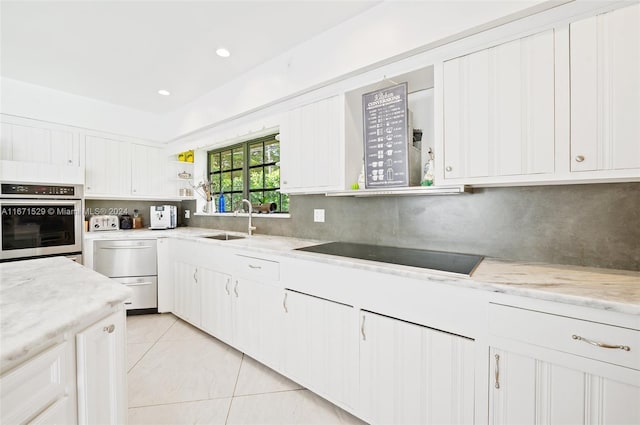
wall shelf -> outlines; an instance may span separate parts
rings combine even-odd
[[[470,186],[462,185],[457,185],[453,186],[408,187],[406,187],[379,189],[369,189],[329,192],[324,195],[335,197],[339,196],[346,197],[346,196],[357,197],[386,196],[419,195],[421,196],[426,195],[432,196],[435,195],[455,195],[467,193],[472,193],[472,189]]]

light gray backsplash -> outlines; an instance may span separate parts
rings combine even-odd
[[[139,215],[143,217],[143,226],[147,228],[150,224],[150,206],[157,205],[176,205],[178,208],[178,226],[182,225],[182,219],[183,215],[181,202],[153,201],[117,200],[85,200],[85,212],[93,215],[98,214],[117,215],[128,214],[133,217],[135,208],[139,210]]]
[[[475,189],[473,194],[446,196],[423,196],[355,198],[327,197],[320,195],[292,196],[290,204],[292,219],[254,219],[258,233],[334,241],[332,240],[471,253],[508,259],[634,270],[640,270],[640,183],[621,183],[617,184],[598,184]],[[193,217],[183,222],[191,226],[206,227],[246,232],[247,218]],[[326,223],[313,223],[313,208],[323,208],[326,212]],[[183,202],[183,208],[195,209],[195,202]]]

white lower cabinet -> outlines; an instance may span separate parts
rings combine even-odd
[[[199,297],[201,304],[200,325],[203,330],[223,341],[231,344],[233,335],[231,302],[232,280],[230,275],[202,267],[198,268],[200,282],[200,292]]]
[[[637,353],[640,349],[640,331],[581,319],[491,303],[489,310],[489,328],[492,340],[489,355],[490,369],[489,420],[494,424],[532,423],[585,424],[640,424],[640,358]]]
[[[637,371],[619,369],[620,375],[626,375],[625,378],[607,376],[606,370],[613,367],[588,361],[586,369],[579,367],[582,359],[576,356],[568,359],[569,365],[543,359],[546,357],[553,358],[553,351],[548,351],[539,356],[503,350],[493,347],[490,351],[492,386],[490,394],[490,424],[503,424],[548,423],[555,424],[640,424],[640,389]]]
[[[232,297],[234,344],[237,348],[255,359],[274,368],[279,368],[281,362],[283,334],[282,329],[282,290],[268,283],[240,277],[235,277],[233,284]]]
[[[32,425],[64,425],[73,423],[72,417],[69,413],[69,410],[73,408],[69,397],[65,396],[47,408],[44,412],[37,416],[34,420],[29,423]]]
[[[71,379],[70,362],[72,346],[69,342],[62,342],[44,352],[0,378],[1,407],[0,412],[0,424],[11,424],[26,423],[34,420],[40,423],[73,423],[75,419],[74,408],[68,404],[64,402]],[[58,405],[55,412],[49,411],[51,405]]]
[[[286,290],[282,302],[285,313],[285,373],[294,380],[336,403],[346,406],[354,406],[357,380],[357,318],[353,307],[289,290]]]
[[[198,326],[201,324],[201,290],[200,279],[198,275],[198,266],[189,263],[178,261],[174,261],[173,266],[174,292],[174,313],[185,320]]]
[[[78,424],[122,424],[127,422],[126,369],[126,328],[124,311],[118,311],[77,334],[76,339]]]
[[[372,423],[399,424],[466,424],[474,422],[474,340],[381,315],[363,311],[360,318],[360,410],[364,419]]]

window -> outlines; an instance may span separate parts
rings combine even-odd
[[[280,149],[279,142],[275,139],[276,133],[265,137],[252,140],[233,146],[208,152],[208,163],[209,177],[214,193],[224,192],[226,211],[235,211],[243,208],[241,199],[249,199],[253,205],[259,204],[276,203],[276,212],[288,212],[289,206],[289,199],[287,195],[280,193]]]

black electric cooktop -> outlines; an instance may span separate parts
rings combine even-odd
[[[342,242],[329,243],[300,248],[298,250],[367,260],[450,272],[467,275],[471,273],[482,260],[483,256],[427,250],[372,245]]]

